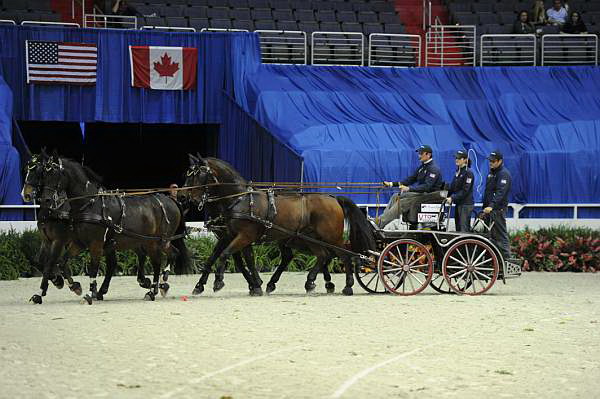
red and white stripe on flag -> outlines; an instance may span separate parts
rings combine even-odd
[[[27,40],[25,46],[26,53],[27,83],[32,84],[64,84],[87,85],[95,85],[97,70],[97,44],[87,43],[61,42],[51,41],[35,41]]]
[[[129,46],[130,56],[132,87],[137,87],[164,90],[185,90],[196,88],[197,72],[197,48],[177,47],[141,46]]]

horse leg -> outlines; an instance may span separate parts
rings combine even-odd
[[[154,301],[158,292],[159,288],[158,287],[161,268],[162,262],[162,254],[158,249],[151,255],[150,259],[153,267],[153,282],[150,290],[146,293],[144,298],[145,300]]]
[[[335,292],[335,286],[333,282],[331,282],[331,275],[329,271],[329,265],[333,257],[329,256],[327,260],[323,263],[322,267],[322,271],[324,279],[326,283],[325,285],[327,293],[331,294]]]
[[[262,296],[263,294],[261,286],[262,285],[262,281],[258,272],[255,265],[252,247],[253,246],[249,245],[240,250],[244,256],[246,264],[251,276],[251,279],[254,283],[252,287],[249,287],[251,296]]]
[[[293,257],[293,253],[291,249],[284,245],[279,245],[280,255],[280,263],[277,267],[275,271],[267,284],[266,291],[268,295],[276,289],[276,284],[279,280],[282,272],[286,270]]]
[[[208,279],[208,275],[209,275],[213,265],[222,253],[225,248],[231,243],[229,237],[224,237],[218,240],[213,251],[211,255],[204,266],[202,274],[200,278],[193,291],[193,295],[197,295],[201,294],[204,290],[204,286]],[[225,262],[226,260],[226,256],[222,261]]]
[[[70,246],[67,250],[63,255],[59,263],[63,276],[67,281],[70,291],[74,292],[76,295],[81,296],[82,294],[82,289],[80,283],[73,280],[72,276],[72,272],[70,268],[67,264],[67,262],[72,253],[69,252],[73,251]]]
[[[52,266],[56,258],[53,256],[53,252],[58,250],[57,246],[55,242],[51,242],[43,241],[38,255],[38,264],[43,265],[42,270],[42,281],[41,281],[39,294],[35,294],[30,298],[30,302],[34,304],[42,304],[42,297],[46,295],[48,287],[48,283],[51,272]]]
[[[99,300],[103,300],[103,297],[108,291],[112,277],[116,269],[117,265],[117,261],[116,252],[113,246],[105,251],[106,266],[106,272],[104,277],[103,282],[98,292],[96,298]]]
[[[345,254],[342,258],[344,263],[346,276],[346,284],[342,292],[343,294],[348,296],[353,295],[353,291],[352,287],[354,284],[354,279],[353,275],[354,269],[354,265],[350,257]]]
[[[305,289],[307,294],[312,293],[316,287],[315,282],[318,272],[322,270],[322,269],[327,263],[329,259],[327,255],[322,253],[315,253],[317,260],[315,264],[309,271],[305,285]],[[318,251],[321,252],[326,252],[324,251]]]
[[[215,274],[215,279],[213,285],[213,292],[217,292],[222,289],[225,285],[224,280],[224,273],[227,263],[225,262],[220,262],[217,267]],[[240,254],[234,254],[233,256],[235,265],[237,269],[237,262],[242,260]]]
[[[137,281],[140,287],[147,289],[151,288],[151,280],[145,276],[145,269],[146,253],[141,249],[135,250],[138,260],[137,277]]]
[[[176,265],[173,254],[178,252],[177,248],[171,247],[166,251],[166,264],[161,274],[159,268],[160,277],[160,281],[158,285],[159,290],[162,297],[166,296],[171,286],[167,283],[169,276],[171,268],[171,265]]]
[[[91,305],[93,301],[97,296],[97,284],[96,280],[98,272],[100,260],[102,253],[102,243],[94,243],[89,247],[90,253],[90,262],[88,270],[88,274],[90,281],[90,286],[88,294],[85,295],[81,302],[83,304],[88,303],[86,304]]]

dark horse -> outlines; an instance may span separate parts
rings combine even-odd
[[[103,254],[106,258],[107,268],[103,284],[96,294],[99,300],[107,293],[112,276],[117,265],[116,250],[134,250],[138,256],[138,283],[144,288],[150,288],[144,298],[148,300],[154,300],[159,288],[163,297],[170,287],[167,282],[169,267],[168,265],[159,284],[159,278],[164,254],[177,253],[177,259],[186,269],[190,258],[184,243],[185,223],[182,210],[171,197],[161,194],[153,194],[130,196],[104,192],[99,182],[100,178],[90,170],[73,161],[52,155],[45,170],[41,199],[43,205],[51,209],[61,209],[67,202],[70,208],[69,215],[73,236],[78,244],[89,250],[91,259],[88,271],[90,279],[90,292],[84,298],[91,305],[96,289],[96,280],[100,259]],[[144,265],[146,255],[150,258],[153,268],[153,284],[144,276]]]
[[[66,263],[70,254],[72,256],[80,252],[80,248],[72,241],[70,226],[68,220],[68,211],[63,210],[55,212],[42,205],[38,214],[37,225],[41,238],[41,245],[33,265],[42,271],[42,281],[39,294],[32,295],[31,301],[35,304],[42,304],[42,297],[46,295],[49,280],[59,289],[63,289],[64,284],[66,278],[70,290],[79,295],[83,294],[80,283],[73,280],[70,269]],[[25,202],[31,202],[34,198],[38,200],[41,193],[44,167],[48,157],[43,150],[40,155],[34,155],[26,165],[24,184],[21,194]],[[64,256],[60,256],[64,251]]]
[[[353,265],[351,253],[344,250],[344,220],[347,219],[350,227],[350,242],[352,251],[360,254],[376,248],[373,230],[366,217],[352,201],[346,198],[313,193],[269,195],[266,191],[255,191],[227,162],[214,158],[198,158],[188,171],[185,187],[190,187],[186,192],[187,196],[200,207],[206,203],[219,203],[222,217],[227,227],[227,242],[217,245],[215,257],[223,261],[229,256],[240,251],[262,238],[267,241],[275,241],[284,246],[311,252],[317,257],[317,262],[308,275],[305,287],[313,287],[317,272],[325,267],[333,255],[339,257],[344,261],[346,276],[345,295],[353,295]],[[205,283],[202,276],[196,286],[195,291]],[[205,269],[203,275],[209,273],[210,269]],[[282,253],[282,265],[285,260]]]

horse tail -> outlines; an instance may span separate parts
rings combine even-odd
[[[175,232],[175,236],[176,235],[184,234],[184,236],[171,241],[171,245],[177,250],[177,254],[175,262],[175,268],[174,272],[178,275],[191,273],[191,258],[189,252],[185,243],[185,235],[186,231],[185,216],[183,210],[179,204],[177,204],[180,211],[180,222]]]
[[[348,221],[349,227],[349,238],[351,246],[351,250],[358,253],[364,253],[368,250],[376,250],[376,246],[374,229],[367,219],[365,214],[360,209],[351,199],[341,196],[337,196],[336,198],[343,210],[345,219]]]

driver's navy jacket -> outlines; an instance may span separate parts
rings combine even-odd
[[[496,169],[491,169],[487,177],[483,202],[483,207],[491,207],[495,210],[500,210],[506,208],[508,204],[508,197],[511,189],[512,179],[508,170],[502,165]]]
[[[456,205],[474,205],[473,195],[474,176],[472,171],[466,166],[457,170],[449,188],[449,194]]]
[[[433,159],[426,163],[422,163],[417,169],[414,174],[399,183],[408,186],[410,192],[423,193],[428,193],[437,191],[443,189],[444,185],[440,169]]]

